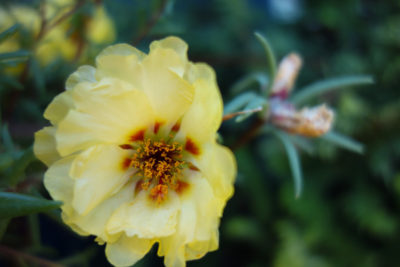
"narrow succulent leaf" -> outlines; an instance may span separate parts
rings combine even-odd
[[[235,122],[240,122],[246,119],[255,113],[261,112],[264,108],[266,106],[267,102],[264,98],[258,97],[259,98],[255,98],[247,104],[244,110],[242,111],[243,113],[236,118]]]
[[[13,60],[19,58],[23,58],[27,59],[30,55],[30,52],[25,50],[20,50],[18,51],[5,53],[1,53],[0,56],[0,61],[9,60]]]
[[[350,76],[338,78],[334,78],[316,82],[302,89],[300,89],[298,93],[294,94],[292,98],[291,97],[291,102],[295,104],[299,104],[310,99],[311,98],[323,93],[330,91],[341,89],[353,86],[373,84],[375,82],[371,76],[363,75],[359,76]]]
[[[321,139],[332,143],[343,148],[351,151],[356,153],[363,154],[364,150],[364,145],[353,139],[349,137],[333,131],[330,131],[321,137]]]
[[[238,81],[232,86],[231,91],[234,95],[238,94],[241,92],[251,88],[254,85],[258,85],[259,88],[261,92],[265,91],[266,86],[269,82],[269,78],[263,73],[252,73],[248,75],[247,75]]]
[[[19,25],[18,24],[14,24],[14,25],[4,31],[0,33],[0,43],[7,39],[18,31],[19,27]]]
[[[6,152],[1,154],[0,155],[0,172],[4,171],[6,169],[11,166],[14,160],[11,154]]]
[[[13,164],[11,167],[10,171],[7,176],[7,179],[10,184],[11,185],[15,185],[24,177],[25,171],[25,170],[30,163],[35,160],[35,158],[32,147],[31,147],[26,150],[23,153]]]
[[[290,139],[294,144],[297,147],[304,151],[310,155],[313,155],[315,152],[315,148],[313,144],[310,140],[311,139],[307,138],[297,135],[289,135]]]
[[[302,174],[300,160],[298,153],[295,146],[286,133],[276,130],[277,131],[273,131],[277,137],[281,140],[287,153],[289,162],[293,177],[294,181],[295,189],[295,195],[297,199],[301,194],[302,190]]]
[[[261,97],[252,92],[246,92],[236,97],[227,104],[225,105],[224,110],[224,115],[235,112],[240,110],[244,107],[251,101],[256,98],[260,98]]]
[[[255,31],[255,35],[263,47],[265,51],[267,60],[267,64],[268,70],[267,68],[268,73],[269,81],[268,87],[265,93],[268,94],[273,84],[273,81],[276,75],[277,69],[277,62],[271,46],[265,37],[261,34]]]
[[[4,125],[3,125],[1,130],[2,140],[4,146],[8,152],[13,152],[15,150],[13,141],[10,134],[8,129],[8,125],[6,124]]]
[[[53,201],[45,199],[22,194],[7,192],[0,192],[0,220],[36,213],[46,211],[52,209],[58,208],[62,203],[58,201]]]

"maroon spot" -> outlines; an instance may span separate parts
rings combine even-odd
[[[198,155],[200,154],[200,150],[198,146],[196,145],[192,139],[188,138],[186,140],[185,146],[185,150],[189,152],[194,155]]]
[[[119,146],[121,147],[119,148],[126,149],[133,149],[133,146],[129,144],[123,144]]]
[[[190,161],[188,164],[189,169],[195,171],[200,171],[200,169],[192,163]]]
[[[144,139],[145,129],[141,129],[143,130],[140,130],[133,135],[131,136],[129,140],[133,142],[136,141],[143,141]]]
[[[189,184],[186,182],[178,180],[177,182],[177,186],[175,190],[178,194],[180,194],[184,191],[189,187]]]
[[[176,132],[178,132],[180,128],[180,123],[179,122],[177,123],[172,127],[171,131]]]
[[[135,188],[135,194],[139,193],[143,188],[142,185],[144,183],[143,180],[140,180],[136,183]]]
[[[122,168],[125,170],[129,168],[131,164],[131,159],[129,158],[125,158],[123,162],[122,163]]]
[[[154,126],[154,131],[153,129],[155,135],[156,134],[157,134],[159,130],[163,123],[161,122],[156,122]]]

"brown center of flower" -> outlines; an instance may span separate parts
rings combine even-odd
[[[182,158],[182,154],[183,148],[181,144],[174,142],[157,141],[146,138],[147,139],[136,141],[135,143],[131,148],[135,150],[133,156],[128,160],[129,166],[134,167],[137,171],[136,175],[142,178],[137,185],[137,190],[150,190],[150,197],[158,203],[161,203],[166,197],[169,189],[178,191],[183,182],[179,181],[182,170],[187,164]]]

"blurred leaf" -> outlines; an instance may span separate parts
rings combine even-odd
[[[8,85],[5,87],[0,87],[0,93],[3,93],[3,91],[8,89],[9,90],[13,88],[15,88],[19,90],[20,90],[24,89],[24,85],[14,77],[6,76],[2,75],[4,76],[0,76],[0,83],[3,84]],[[11,86],[12,88],[10,88]]]
[[[265,91],[265,88],[269,81],[269,78],[263,73],[251,73],[238,81],[232,86],[231,90],[232,94],[237,94],[245,90],[250,88],[253,84],[258,84],[261,90],[261,91]]]
[[[45,95],[45,77],[44,72],[41,68],[39,63],[35,58],[31,58],[33,59],[30,62],[30,66],[31,74],[35,84],[35,86],[38,91],[39,96],[42,97]]]
[[[330,91],[341,89],[352,86],[373,84],[374,82],[373,77],[364,75],[362,76],[352,76],[337,78],[329,79],[317,82],[314,83],[302,89],[298,90],[298,93],[294,94],[291,98],[291,102],[295,104],[299,104],[311,98],[323,93]]]
[[[277,69],[277,64],[276,59],[270,44],[269,43],[265,37],[261,34],[255,31],[255,35],[258,40],[259,40],[265,51],[267,59],[267,67],[269,82],[268,87],[265,93],[269,92],[273,84],[273,81],[276,75]]]
[[[58,208],[62,203],[58,201],[53,201],[41,198],[33,197],[32,196],[15,193],[5,192],[0,192],[0,219],[4,219],[31,214]]]
[[[0,53],[0,61],[11,60],[19,58],[23,58],[27,59],[30,55],[31,53],[29,51],[23,50],[19,50],[19,51],[4,53]]]
[[[299,156],[295,147],[289,136],[285,133],[281,131],[277,130],[272,131],[282,142],[287,153],[289,162],[291,169],[294,181],[295,187],[295,195],[297,199],[301,194],[302,190],[302,174]]]
[[[238,111],[248,104],[251,101],[256,98],[261,98],[260,96],[252,92],[246,92],[236,97],[227,104],[225,105],[224,110],[224,115]]]
[[[14,163],[11,168],[9,173],[7,174],[7,178],[11,186],[12,185],[16,185],[21,179],[24,175],[25,170],[30,163],[35,160],[35,158],[32,147],[26,149],[23,153]]]
[[[241,241],[247,241],[250,243],[258,243],[262,244],[263,240],[259,237],[263,236],[264,232],[262,228],[257,222],[256,220],[250,218],[244,217],[234,217],[227,221],[224,226],[225,234],[230,238],[235,239]]]
[[[267,103],[267,101],[263,98],[260,97],[252,99],[248,104],[247,104],[245,108],[242,112],[244,112],[243,114],[238,116],[235,120],[237,123],[242,121],[246,119],[255,113],[262,112]]]
[[[14,24],[14,25],[4,31],[0,33],[0,43],[2,42],[17,32],[19,28],[19,25],[18,24]]]
[[[364,150],[364,146],[360,143],[347,136],[337,133],[333,131],[331,131],[319,138],[332,143],[343,148],[351,151],[356,153],[363,154]]]
[[[312,142],[307,138],[301,137],[303,136],[294,135],[290,135],[289,137],[294,144],[301,149],[310,155],[313,155],[315,151],[315,148]]]
[[[12,164],[14,160],[11,154],[7,153],[3,153],[1,154],[0,155],[0,172],[1,172],[8,168]]]
[[[11,136],[8,129],[8,125],[6,123],[4,126],[3,124],[1,131],[2,129],[1,135],[2,133],[2,139],[4,147],[5,147],[8,152],[14,152],[15,148],[14,149],[14,144],[12,140]]]
[[[7,229],[8,224],[9,224],[10,219],[0,219],[0,242],[4,234]]]

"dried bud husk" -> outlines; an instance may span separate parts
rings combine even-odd
[[[283,58],[279,65],[278,71],[273,84],[271,91],[271,97],[279,97],[282,99],[286,99],[289,95],[293,87],[298,74],[302,64],[302,61],[299,55],[295,53],[292,53]]]

